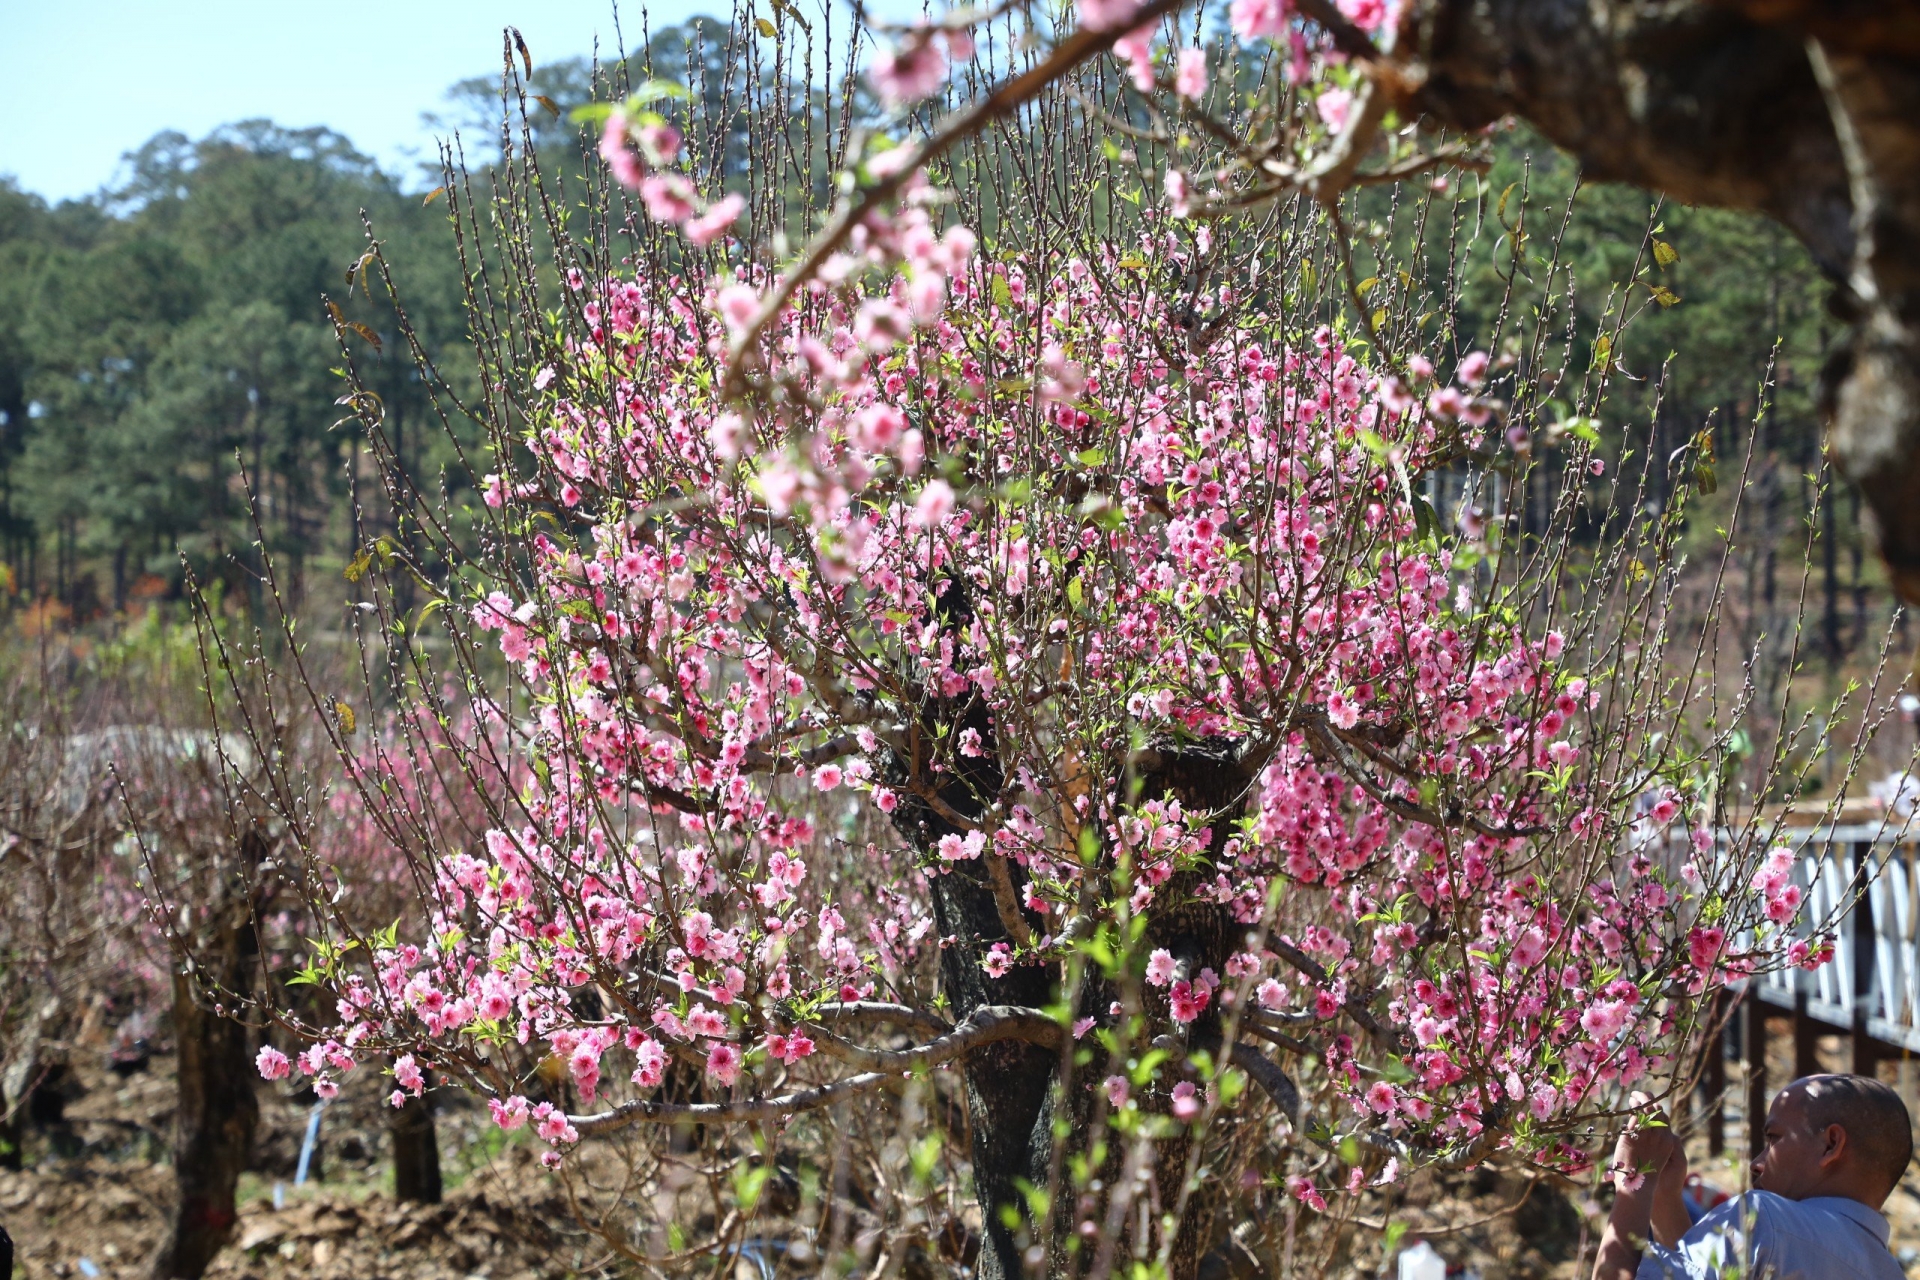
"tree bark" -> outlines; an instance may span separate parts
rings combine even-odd
[[[1061,1246],[1081,1217],[1072,1188],[1063,1185],[1049,1225],[1035,1220],[1022,1187],[1049,1186],[1056,1122],[1065,1121],[1065,1151],[1082,1152],[1094,1111],[1091,1075],[1062,1090],[1060,1054],[1034,1045],[1008,1040],[973,1050],[964,1062],[977,1199],[983,1213],[983,1241],[975,1273],[979,1280],[1015,1280],[1034,1271],[1023,1256],[1052,1229],[1047,1272],[1056,1277],[1078,1275],[1092,1258],[1090,1249],[1073,1258]],[[991,883],[987,857],[950,864],[932,877],[936,927],[942,932],[941,982],[956,1021],[991,1003],[1042,1007],[1059,999],[1056,973],[1048,966],[1017,966],[998,978],[989,977],[981,963],[995,943],[1013,941]],[[884,760],[882,772],[905,793],[893,823],[917,848],[930,853],[943,835],[962,833],[940,810],[969,819],[982,815],[1005,783],[992,750],[992,720],[977,701],[929,707],[930,723],[946,723],[954,735],[973,727],[990,750],[930,787],[925,761]],[[1143,776],[1142,798],[1177,797],[1189,809],[1216,810],[1213,852],[1218,855],[1245,797],[1247,777],[1230,744],[1165,752]],[[1146,945],[1167,948],[1196,975],[1205,967],[1221,973],[1236,944],[1233,922],[1226,909],[1195,899],[1184,876],[1164,886],[1159,899],[1169,905],[1150,920]],[[1206,1243],[1211,1189],[1203,1187],[1181,1221],[1168,1264],[1170,1280],[1192,1280]],[[1167,1212],[1177,1201],[1191,1151],[1186,1139],[1162,1142],[1153,1169]],[[1222,1029],[1217,1003],[1185,1030],[1189,1046],[1220,1052]],[[1078,1014],[1103,1016],[1114,993],[1096,978],[1074,996]],[[1050,923],[1021,908],[1022,919],[1037,936]],[[1022,868],[1008,866],[1017,894],[1026,881]],[[912,792],[913,779],[938,798],[938,805]]]
[[[1047,1048],[1008,1040],[973,1050],[964,1061],[976,1197],[982,1211],[982,1242],[975,1273],[979,1280],[1017,1280],[1028,1272],[1022,1257],[1035,1229],[1020,1182],[1044,1188],[1050,1151],[1051,1110],[1059,1057]],[[1045,1006],[1055,998],[1052,973],[1038,966],[1017,966],[998,979],[988,975],[981,963],[995,942],[1011,942],[982,860],[941,867],[931,878],[936,927],[941,933],[940,981],[956,1022],[984,1005]],[[928,857],[944,835],[965,833],[913,787],[928,788],[948,811],[970,819],[983,815],[1005,783],[993,750],[992,723],[983,705],[969,701],[933,703],[921,713],[924,732],[943,722],[956,734],[969,727],[978,730],[989,749],[958,773],[933,774],[928,758],[884,761],[884,771],[901,787],[902,801],[893,818],[895,828]],[[1025,879],[1014,866],[1016,886]]]
[[[442,1197],[442,1180],[432,1099],[431,1078],[429,1074],[421,1096],[408,1098],[391,1118],[396,1201],[438,1205]]]
[[[235,1187],[249,1159],[258,1116],[248,1027],[202,1004],[193,975],[176,970],[173,979],[173,1013],[177,1060],[176,1134],[173,1161],[178,1198],[168,1233],[149,1266],[153,1280],[197,1280],[231,1236],[236,1222]],[[220,877],[221,894],[205,908],[206,925],[196,941],[194,961],[208,988],[244,997],[250,990],[257,949],[247,901],[230,877]],[[263,837],[249,829],[240,840],[245,885],[249,886],[266,849]]]
[[[1792,229],[1838,286],[1833,306],[1851,326],[1822,379],[1830,449],[1871,508],[1869,524],[1901,595],[1920,602],[1920,3],[1915,0],[1421,0],[1407,8],[1396,55],[1402,73],[1395,83],[1403,107],[1455,128],[1478,129],[1508,114],[1523,117],[1580,160],[1589,179],[1633,183],[1687,203],[1760,211]]]

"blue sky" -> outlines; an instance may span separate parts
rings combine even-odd
[[[293,128],[326,124],[413,183],[413,164],[433,156],[433,132],[420,117],[444,106],[442,94],[454,81],[499,70],[501,27],[518,26],[537,62],[587,54],[598,34],[603,49],[613,48],[613,0],[182,0],[0,0],[0,50],[4,50],[9,91],[0,97],[0,171],[51,200],[91,194],[114,177],[121,156],[165,128],[200,137],[222,123],[263,116]],[[730,10],[727,1],[650,0],[648,14],[656,27],[698,13]],[[638,44],[642,0],[624,0],[619,17],[630,44]]]

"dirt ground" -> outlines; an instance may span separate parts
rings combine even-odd
[[[308,1182],[296,1187],[294,1173],[311,1106],[269,1088],[258,1091],[261,1114],[253,1171],[241,1180],[236,1235],[207,1273],[214,1280],[536,1280],[601,1272],[606,1250],[574,1228],[561,1187],[538,1166],[531,1144],[507,1141],[471,1107],[448,1104],[437,1120],[446,1194],[438,1206],[399,1204],[393,1201],[386,1122],[369,1080],[328,1107]],[[105,1071],[60,1082],[66,1105],[60,1123],[34,1132],[24,1171],[0,1170],[0,1217],[16,1240],[16,1276],[24,1280],[129,1280],[140,1275],[160,1239],[174,1191],[170,1168],[160,1161],[172,1123],[172,1062],[162,1056],[123,1076]]]

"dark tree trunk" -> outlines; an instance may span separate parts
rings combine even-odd
[[[395,1199],[401,1202],[439,1204],[442,1197],[442,1183],[431,1087],[431,1076],[421,1096],[408,1098],[402,1107],[393,1114],[391,1125],[395,1179]]]
[[[1018,1183],[1046,1186],[1054,1083],[1059,1063],[1056,1052],[1018,1041],[1003,1041],[973,1051],[964,1062],[976,1196],[983,1214],[983,1238],[975,1273],[979,1280],[1014,1280],[1027,1272],[1021,1255],[1032,1242],[1034,1226]],[[941,940],[940,981],[956,1021],[987,1005],[1044,1006],[1054,1000],[1055,984],[1048,969],[1019,965],[998,979],[988,976],[981,963],[995,942],[1010,942],[983,860],[945,865],[932,878],[934,913]],[[912,789],[912,779],[935,793],[946,809],[970,819],[983,814],[1000,792],[1004,781],[992,749],[983,757],[967,760],[965,773],[934,775],[927,759],[886,761],[887,769],[902,787],[903,799],[893,818],[895,828],[927,855],[942,837],[961,829]],[[934,704],[924,711],[923,728],[944,722],[956,733],[971,726],[991,745],[992,725],[983,705],[971,702]]]
[[[244,878],[221,877],[227,893],[206,908],[206,926],[196,940],[194,962],[206,985],[196,992],[194,976],[176,970],[173,979],[173,1017],[176,1042],[178,1094],[173,1162],[178,1198],[170,1227],[149,1268],[153,1280],[197,1280],[231,1236],[236,1222],[235,1187],[249,1159],[258,1116],[248,1027],[201,1002],[216,990],[240,997],[248,995],[258,951],[247,902],[235,884],[249,885],[266,849],[259,833],[249,830],[240,839]]]
[[[1421,0],[1407,8],[1397,57],[1410,72],[1394,83],[1404,107],[1455,127],[1478,128],[1510,114],[1524,117],[1580,160],[1589,179],[1630,182],[1687,202],[1765,212],[1795,232],[1839,286],[1833,305],[1852,326],[1823,376],[1823,397],[1834,457],[1865,498],[1896,588],[1909,600],[1920,600],[1920,3],[1915,0]]]
[[[1061,1246],[1081,1216],[1070,1187],[1061,1187],[1051,1224],[1035,1222],[1021,1184],[1044,1189],[1051,1181],[1056,1121],[1065,1121],[1064,1151],[1083,1152],[1094,1109],[1091,1077],[1074,1081],[1063,1091],[1059,1053],[1019,1041],[1002,1041],[971,1052],[964,1065],[972,1138],[972,1162],[984,1236],[975,1274],[980,1280],[1010,1280],[1036,1272],[1023,1255],[1053,1236],[1046,1264],[1054,1276],[1073,1276],[1092,1258],[1089,1250],[1072,1259]],[[941,982],[957,1020],[986,1005],[1046,1006],[1059,998],[1055,973],[1045,966],[1017,966],[996,980],[980,964],[995,943],[1013,941],[991,882],[991,857],[945,865],[933,878],[933,905],[942,940]],[[920,849],[931,852],[942,836],[960,831],[940,810],[970,819],[984,813],[1005,783],[992,751],[955,773],[930,777],[924,762],[886,761],[885,770],[906,795],[893,818],[897,828]],[[1142,797],[1176,796],[1188,807],[1236,813],[1244,798],[1247,775],[1230,747],[1216,743],[1212,748],[1165,752],[1144,771]],[[1163,888],[1160,899],[1170,905],[1149,926],[1148,945],[1167,948],[1195,974],[1209,966],[1219,973],[1236,945],[1231,918],[1224,909],[1191,898],[1189,885],[1176,880]],[[1206,1242],[1207,1192],[1192,1200],[1169,1259],[1171,1280],[1192,1280]],[[1165,1210],[1173,1209],[1191,1152],[1186,1141],[1162,1143],[1155,1169]],[[929,707],[929,723],[946,722],[954,734],[972,727],[991,745],[992,722],[978,702]],[[1219,1051],[1222,1027],[1217,1006],[1187,1029],[1188,1044]],[[1113,992],[1096,982],[1076,995],[1077,1012],[1103,1021]],[[1215,854],[1226,841],[1231,816],[1215,821]],[[912,794],[910,776],[937,795],[938,805]],[[1022,921],[1037,934],[1049,923],[1022,909]],[[1026,882],[1021,867],[1007,865],[1017,896]]]

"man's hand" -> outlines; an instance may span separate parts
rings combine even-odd
[[[1681,1197],[1686,1177],[1686,1161],[1683,1148],[1669,1126],[1657,1118],[1654,1124],[1643,1124],[1623,1134],[1617,1142],[1611,1167],[1617,1192],[1596,1259],[1594,1280],[1632,1280],[1647,1241],[1653,1239],[1664,1245],[1674,1244],[1689,1224]]]
[[[1684,1150],[1670,1127],[1661,1122],[1641,1126],[1622,1134],[1616,1144],[1612,1167],[1616,1172],[1616,1186],[1622,1191],[1639,1191],[1643,1184],[1650,1188],[1670,1178],[1670,1170],[1677,1168],[1676,1192],[1684,1184],[1686,1169]]]

